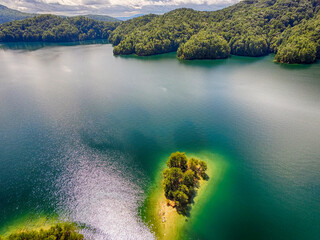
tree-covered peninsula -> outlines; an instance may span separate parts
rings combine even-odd
[[[167,162],[167,168],[163,172],[163,183],[164,193],[166,198],[171,201],[172,206],[176,207],[178,213],[186,214],[188,211],[194,197],[196,193],[196,190],[199,186],[199,180],[204,178],[204,180],[208,179],[208,175],[206,173],[207,169],[207,165],[204,161],[193,158],[188,159],[185,153],[175,152],[177,153],[172,153]]]
[[[53,15],[41,15],[23,20],[6,23],[0,25],[0,42],[18,42],[16,41],[33,42],[39,41],[48,42],[66,42],[90,40],[103,39],[108,39],[110,32],[114,30],[118,24],[117,22],[107,22],[97,21],[84,17],[61,17]]]
[[[229,45],[227,41],[221,36],[213,32],[205,31],[200,31],[200,32],[192,36],[186,43],[181,45],[178,49],[177,54],[179,58],[189,60],[202,58],[200,59],[216,59],[229,58],[231,50]]]
[[[121,23],[111,34],[109,40],[114,44],[114,54],[119,55],[134,54],[143,56],[177,51],[180,59],[211,59],[228,57],[230,53],[234,55],[258,57],[272,53],[276,54],[275,61],[287,63],[313,63],[319,58],[320,42],[319,31],[320,21],[319,16],[320,0],[246,0],[221,10],[212,12],[201,12],[190,9],[178,9],[159,16],[145,16]]]

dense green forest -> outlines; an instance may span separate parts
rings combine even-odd
[[[136,29],[147,24],[148,23],[158,15],[151,14],[150,15],[146,15],[142,17],[139,17],[128,20],[126,22],[122,22],[110,35],[109,40],[110,41],[115,45],[117,45],[126,37],[130,34]]]
[[[5,42],[15,42],[20,41],[33,42],[37,41],[54,42],[62,42],[79,41],[99,39],[108,39],[110,32],[114,30],[118,24],[117,22],[105,22],[97,21],[84,17],[62,17],[51,15],[41,15],[23,20],[6,23],[0,25],[0,41]]]
[[[74,224],[68,223],[61,223],[51,227],[50,229],[46,230],[41,229],[40,231],[27,231],[16,233],[14,233],[10,235],[6,238],[0,236],[0,240],[43,240],[82,240],[84,239],[83,235],[76,232],[76,228]]]
[[[176,51],[179,59],[207,59],[228,58],[230,54],[255,57],[275,53],[275,60],[284,63],[312,63],[320,58],[320,0],[245,0],[234,5],[218,11],[208,12],[183,8],[172,11],[162,15],[149,14],[122,22],[105,22],[97,21],[84,17],[61,17],[50,15],[41,15],[28,19],[7,23],[0,25],[0,41],[4,42],[21,41],[39,41],[54,42],[102,39],[108,39],[114,46],[114,55],[126,55],[133,54],[144,56]]]
[[[231,49],[226,40],[221,36],[213,32],[205,31],[201,31],[194,35],[185,43],[180,46],[178,50],[177,54],[179,58],[189,60],[198,58],[205,59],[213,59],[226,58],[230,56]]]
[[[229,55],[229,48],[231,54],[243,56],[261,56],[276,52],[276,60],[280,62],[293,63],[310,63],[316,61],[316,57],[319,58],[319,50],[320,46],[319,37],[319,0],[247,0],[221,10],[212,12],[201,12],[190,9],[178,9],[160,16],[145,16],[121,23],[117,29],[111,33],[109,40],[114,46],[114,55],[135,54],[143,56],[177,51],[180,59],[191,59],[224,58]]]
[[[319,10],[311,20],[304,20],[299,24],[291,28],[286,29],[280,36],[277,40],[277,45],[279,48],[275,57],[277,61],[287,63],[311,63],[320,58],[320,12]]]
[[[172,153],[167,162],[167,168],[163,172],[163,185],[166,198],[173,201],[178,212],[178,213],[185,214],[187,213],[189,209],[193,199],[196,193],[196,190],[199,186],[199,179],[207,179],[208,177],[206,173],[207,169],[207,164],[203,161],[193,158],[188,159],[185,153],[177,152],[176,153]]]
[[[11,9],[5,6],[0,4],[0,24],[7,22],[18,20],[21,20],[35,16],[35,14],[24,13],[16,10]]]

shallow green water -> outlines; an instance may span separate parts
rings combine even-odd
[[[177,150],[193,153],[205,151],[217,153],[224,157],[228,167],[220,184],[205,206],[189,224],[185,232],[185,239],[320,239],[320,64],[306,66],[274,64],[272,56],[257,58],[233,57],[227,60],[180,62],[171,54],[143,58],[131,57],[113,57],[111,45],[53,46],[41,48],[19,47],[15,46],[15,50],[5,46],[0,53],[0,234],[4,234],[9,227],[27,219],[31,222],[38,217],[56,215],[84,224],[97,231],[84,233],[94,239],[149,239],[153,236],[139,219],[138,212],[148,188],[156,175],[160,160]]]

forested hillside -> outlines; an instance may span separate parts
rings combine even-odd
[[[127,20],[126,22],[122,22],[110,35],[109,40],[110,41],[115,45],[118,45],[124,38],[129,36],[134,30],[139,28],[149,23],[153,19],[158,15],[149,14],[142,17],[138,17],[133,19]]]
[[[304,20],[299,24],[291,28],[286,29],[280,36],[277,41],[276,45],[279,46],[276,56],[276,60],[280,62],[289,63],[311,63],[320,58],[320,11],[318,11],[312,19],[308,21]]]
[[[141,56],[151,55],[177,51],[178,58],[185,59],[209,59],[226,58],[231,55],[250,56],[254,57],[266,55],[272,52],[276,54],[275,60],[284,63],[314,63],[320,56],[320,0],[246,0],[221,10],[212,12],[202,12],[189,9],[178,9],[162,15],[150,14],[123,22],[105,22],[97,21],[84,17],[61,17],[50,15],[41,15],[28,19],[7,23],[0,25],[0,41],[4,42],[13,41],[44,41],[53,42],[101,39],[108,39],[114,46],[114,55],[121,55],[135,54]]]
[[[118,23],[114,22],[105,22],[97,21],[84,17],[69,17],[69,18],[50,15],[40,15],[35,17],[19,21],[10,22],[0,25],[0,41],[5,42],[28,41],[64,42],[71,41],[78,41],[100,39],[108,39],[110,32],[114,30]]]
[[[319,55],[320,44],[319,39],[319,0],[247,0],[221,10],[213,12],[201,12],[190,9],[178,9],[160,16],[145,16],[135,19],[135,23],[129,21],[121,23],[119,27],[111,34],[109,39],[114,45],[114,54],[136,54],[142,56],[178,51],[178,57],[183,59],[224,58],[231,54],[245,56],[261,56],[276,52],[276,60],[280,62],[293,63],[313,63]]]
[[[16,10],[14,10],[0,4],[0,24],[7,22],[18,20],[21,20],[35,16],[35,14],[24,13]]]

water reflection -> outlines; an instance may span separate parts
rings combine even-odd
[[[84,145],[81,146],[72,144],[64,149],[65,157],[56,160],[55,164],[61,165],[63,170],[55,182],[55,195],[57,199],[57,209],[60,209],[60,216],[77,223],[84,227],[81,231],[87,239],[103,240],[112,239],[154,239],[153,235],[145,225],[138,217],[138,207],[142,204],[144,193],[141,187],[146,181],[134,164],[128,160],[131,157],[118,151],[105,151],[102,153],[99,151],[94,151]],[[134,168],[135,175],[131,174]]]
[[[7,50],[23,50],[32,51],[46,47],[66,46],[88,45],[95,44],[107,44],[109,40],[100,39],[102,40],[91,40],[85,41],[69,42],[53,43],[55,42],[49,43],[51,42],[16,42],[4,43],[0,43],[0,49]]]

